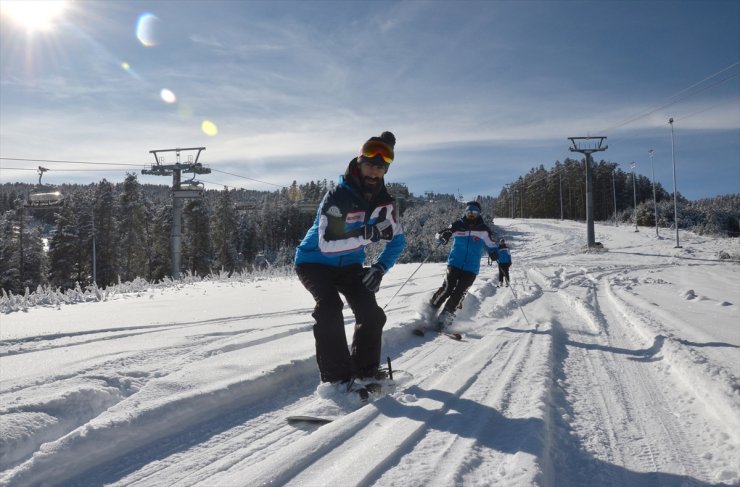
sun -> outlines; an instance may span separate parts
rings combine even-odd
[[[55,24],[61,17],[68,6],[68,2],[61,0],[4,0],[0,2],[0,14],[8,17],[25,28],[29,32],[51,30]]]

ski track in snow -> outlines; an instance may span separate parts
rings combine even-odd
[[[318,380],[311,332],[310,299],[286,300],[282,309],[232,317],[212,316],[190,321],[103,327],[84,331],[11,337],[0,340],[0,361],[19,372],[2,381],[1,428],[14,433],[0,442],[0,485],[131,485],[446,486],[452,485],[559,486],[681,486],[738,485],[740,467],[740,405],[738,381],[739,342],[720,341],[693,331],[690,316],[679,305],[691,299],[693,312],[702,313],[704,305],[736,317],[738,304],[690,293],[667,295],[668,284],[690,261],[670,253],[656,257],[654,248],[608,248],[620,236],[603,230],[606,253],[582,252],[582,226],[572,222],[508,220],[496,228],[513,246],[512,289],[498,288],[496,268],[483,266],[452,328],[464,334],[461,342],[435,336],[415,337],[410,332],[421,321],[415,308],[442,282],[444,264],[426,264],[389,306],[382,353],[393,358],[393,366],[414,376],[403,388],[325,426],[290,426],[284,418],[314,401]],[[382,306],[417,265],[386,277],[378,301]],[[23,365],[40,359],[64,364],[37,376],[23,374]],[[717,273],[720,266],[738,266],[734,263],[697,262],[690,275]],[[75,359],[74,353],[103,343],[115,349]],[[348,336],[353,324],[349,310],[345,310]]]

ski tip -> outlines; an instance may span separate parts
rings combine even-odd
[[[312,416],[302,415],[295,415],[293,416],[288,416],[286,419],[289,424],[306,423],[323,424],[327,424],[335,420],[333,418]]]
[[[448,333],[443,333],[447,336],[452,339],[457,341],[461,341],[462,339],[462,335],[458,333],[452,333],[446,332]]]
[[[424,336],[424,331],[420,329],[417,328],[412,330],[412,333],[417,336]]]

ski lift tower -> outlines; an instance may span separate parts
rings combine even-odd
[[[591,154],[595,152],[604,151],[609,147],[602,144],[607,137],[603,136],[598,136],[594,137],[589,136],[585,137],[568,137],[573,146],[568,149],[572,152],[578,152],[585,155],[586,189],[586,208],[587,230],[587,244],[589,249],[596,247],[594,231],[593,202],[592,166],[593,162]]]
[[[196,147],[192,148],[179,148],[148,151],[154,155],[156,163],[149,169],[142,170],[142,175],[173,176],[172,191],[172,198],[173,210],[170,240],[171,262],[171,273],[173,279],[178,279],[180,275],[181,257],[181,242],[182,218],[184,199],[202,197],[202,189],[190,184],[182,186],[182,173],[203,174],[210,174],[212,169],[204,167],[198,160],[201,153],[206,147]],[[176,164],[164,165],[164,155],[158,155],[167,152],[176,152]],[[180,153],[186,151],[197,151],[194,158],[192,154],[188,154],[188,162],[181,162]]]

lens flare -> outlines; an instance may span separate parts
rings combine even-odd
[[[150,13],[144,13],[138,18],[136,29],[136,36],[144,47],[155,47],[158,43],[159,19],[154,15]]]
[[[216,125],[212,122],[208,120],[204,120],[201,125],[201,128],[204,133],[209,136],[213,136],[217,135],[218,131],[218,129]]]
[[[129,71],[131,69],[130,64],[126,62],[122,62],[121,65],[122,69],[126,70],[124,71]]]
[[[19,24],[26,28],[27,32],[50,30],[68,7],[67,2],[60,0],[39,0],[35,1],[13,0],[6,0],[0,3],[0,13],[9,17]]]
[[[163,101],[169,104],[172,104],[176,102],[176,95],[170,90],[165,88],[161,90],[160,95]]]

